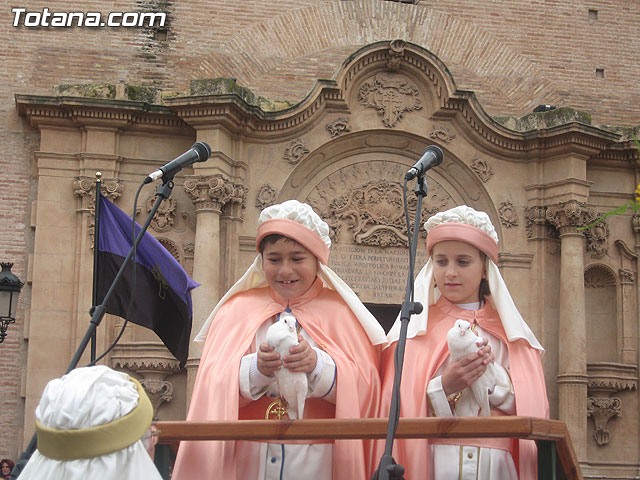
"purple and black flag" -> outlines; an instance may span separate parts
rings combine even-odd
[[[151,235],[147,231],[138,244],[136,252],[136,291],[132,293],[132,262],[127,266],[106,306],[106,312],[125,318],[131,295],[135,296],[128,320],[136,324],[153,330],[183,367],[187,359],[192,323],[192,313],[191,290],[200,285],[189,277],[175,258]],[[131,247],[132,221],[131,217],[100,195],[100,205],[97,278],[97,300],[101,302],[129,252]],[[136,237],[142,228],[136,223]]]

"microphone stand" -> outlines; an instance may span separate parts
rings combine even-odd
[[[373,480],[403,480],[405,471],[403,466],[395,462],[392,456],[393,443],[398,424],[400,411],[400,389],[408,325],[411,315],[421,313],[423,309],[421,302],[413,302],[414,279],[413,275],[418,237],[422,200],[427,194],[427,187],[424,174],[419,174],[417,178],[417,183],[414,191],[417,197],[417,203],[412,244],[409,250],[409,269],[405,294],[405,300],[402,304],[400,315],[401,327],[395,353],[395,371],[386,440],[384,453],[381,458],[378,469],[373,476]]]
[[[163,183],[157,188],[156,195],[157,199],[145,222],[141,228],[130,249],[128,254],[114,279],[101,304],[91,310],[92,317],[87,331],[75,353],[66,372],[68,373],[77,367],[78,363],[88,344],[102,320],[106,311],[106,305],[111,297],[133,254],[151,222],[162,201],[170,197],[174,185],[173,175],[169,178],[163,178]],[[17,479],[31,457],[36,448],[37,440],[37,435],[34,433],[27,447],[20,456],[14,467],[9,478],[13,480]]]

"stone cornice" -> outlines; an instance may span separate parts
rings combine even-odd
[[[192,131],[188,125],[184,122],[168,107],[157,105],[152,105],[142,102],[97,98],[21,95],[15,95],[16,107],[19,114],[26,117],[34,127],[46,126],[81,126],[115,128],[123,128],[175,130],[185,133]]]
[[[179,97],[165,100],[166,104],[172,108],[184,121],[193,126],[212,125],[221,125],[234,134],[240,133],[250,136],[266,137],[288,135],[296,135],[314,124],[309,120],[325,111],[349,113],[348,107],[344,100],[342,92],[333,80],[319,80],[304,100],[295,106],[287,109],[273,112],[265,112],[258,106],[247,103],[242,97],[236,94],[227,94],[203,96]]]

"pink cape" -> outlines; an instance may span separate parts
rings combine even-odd
[[[337,366],[335,418],[375,418],[379,406],[380,384],[378,371],[379,347],[373,346],[357,319],[336,291],[323,288],[321,280],[317,279],[314,284],[303,296],[290,301],[289,307],[307,333],[332,357]],[[240,397],[238,377],[241,357],[249,350],[257,330],[263,322],[286,308],[286,301],[278,297],[272,289],[266,287],[246,291],[234,296],[222,306],[214,318],[207,336],[188,414],[187,420],[234,420],[239,418],[239,409],[254,403]],[[193,442],[181,442],[172,478],[176,480],[189,480],[197,478],[213,478],[236,479],[236,462],[247,460],[236,458],[235,441],[211,441]],[[347,480],[371,478],[372,441],[338,440],[333,450],[333,480]]]
[[[539,352],[522,339],[512,342],[507,339],[499,315],[489,302],[480,310],[474,311],[460,309],[441,296],[437,303],[430,307],[427,334],[407,340],[401,386],[401,417],[430,417],[427,401],[427,384],[435,376],[436,372],[449,355],[446,336],[456,319],[461,318],[473,323],[474,315],[481,328],[494,335],[509,347],[509,371],[514,388],[516,400],[516,415],[549,418],[549,408],[543,371]],[[405,468],[408,478],[429,479],[429,440],[394,440],[394,460]],[[512,443],[511,453],[518,470],[520,480],[533,480],[537,478],[537,450],[534,440],[520,440]],[[391,401],[394,373],[394,356],[396,344],[384,350],[381,370],[383,381],[381,407],[381,416],[387,415]],[[376,444],[378,458],[384,450],[384,440]],[[462,439],[459,444],[465,445],[468,440]]]

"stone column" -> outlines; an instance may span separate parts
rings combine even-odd
[[[211,176],[187,176],[184,185],[185,192],[193,200],[196,210],[196,231],[194,248],[193,279],[202,285],[192,291],[193,311],[193,322],[191,340],[197,335],[210,312],[220,297],[220,270],[221,266],[220,245],[220,218],[224,205],[234,197],[235,185],[221,175]],[[202,349],[191,341],[187,366],[187,410],[189,404]]]
[[[579,461],[586,461],[587,411],[587,396],[588,377],[587,373],[585,296],[584,281],[584,234],[576,228],[586,224],[591,216],[584,203],[576,201],[566,201],[547,207],[546,219],[559,231],[561,242],[560,294],[558,367],[559,419],[566,423]]]

